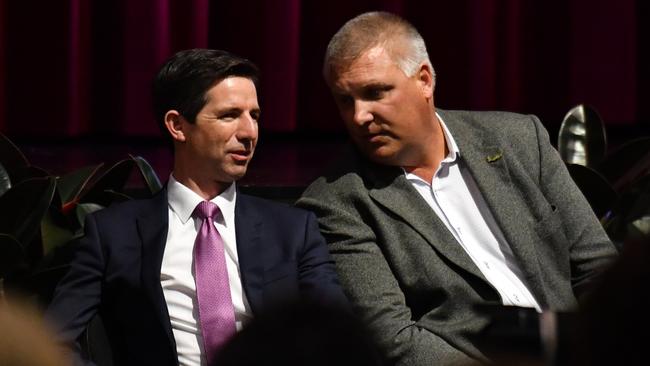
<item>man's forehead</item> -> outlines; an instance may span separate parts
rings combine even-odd
[[[375,45],[363,51],[354,57],[351,57],[339,60],[333,64],[333,69],[339,73],[342,73],[352,69],[371,67],[377,65],[382,65],[392,63],[392,57],[383,45]]]
[[[398,67],[384,48],[377,46],[363,52],[357,59],[344,63],[338,63],[330,69],[330,80],[328,83],[333,90],[346,89],[354,84],[362,84],[364,85],[385,83],[385,75],[394,67]]]

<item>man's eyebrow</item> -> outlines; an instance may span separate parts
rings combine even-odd
[[[362,87],[364,89],[378,89],[391,88],[392,86],[393,85],[388,83],[382,82],[372,82],[367,84]]]
[[[224,106],[222,107],[217,109],[221,111],[237,111],[242,110],[242,108],[235,106]]]
[[[242,111],[242,109],[238,107],[230,106],[226,106],[224,107],[218,107],[213,110],[213,113],[221,114],[236,113],[241,113]]]

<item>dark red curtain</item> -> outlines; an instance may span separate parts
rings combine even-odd
[[[58,0],[52,1],[0,0],[0,131],[16,138],[62,138],[87,136],[138,137],[158,136],[150,105],[150,82],[161,62],[178,49],[197,47],[223,48],[252,59],[263,71],[261,94],[263,112],[262,127],[265,131],[312,133],[343,131],[320,73],[322,56],[329,37],[348,19],[367,10],[388,10],[402,15],[418,28],[426,40],[437,75],[436,105],[449,109],[496,109],[538,114],[548,126],[556,126],[571,106],[584,102],[595,106],[609,125],[625,126],[643,125],[648,119],[648,42],[648,7],[643,0],[575,0],[563,1],[503,0],[427,1],[391,0],[375,1],[227,0],[151,0],[125,1]]]

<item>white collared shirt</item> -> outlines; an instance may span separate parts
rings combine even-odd
[[[161,283],[170,318],[178,355],[179,365],[205,365],[206,361],[202,349],[202,338],[198,325],[198,309],[196,298],[195,278],[193,272],[193,246],[202,221],[192,217],[193,210],[204,199],[179,182],[171,174],[167,187],[168,191],[169,227],[161,269]],[[235,224],[235,213],[236,191],[234,183],[222,193],[210,201],[219,206],[222,214],[215,218],[214,223],[223,240],[232,300],[235,312],[236,327],[238,331],[253,317],[242,287],[236,243]]]
[[[511,249],[485,201],[474,179],[459,157],[461,152],[440,116],[438,115],[445,137],[449,153],[442,161],[431,182],[427,182],[416,175],[405,171],[405,176],[433,210],[490,283],[500,294],[503,304],[534,308],[541,312],[541,308],[524,282],[524,277]]]

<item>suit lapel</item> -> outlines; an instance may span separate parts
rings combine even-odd
[[[457,119],[454,114],[438,111],[457,143],[462,157],[490,209],[497,224],[500,228],[512,250],[533,293],[542,306],[545,301],[543,287],[538,274],[540,270],[534,244],[537,240],[527,221],[521,218],[527,217],[525,207],[518,191],[514,187],[508,167],[508,161],[514,157],[506,156],[505,144],[486,126]]]
[[[160,273],[167,236],[168,228],[168,212],[167,191],[164,189],[150,200],[149,207],[142,211],[146,213],[137,218],[137,225],[142,245],[142,264],[141,277],[142,285],[147,297],[150,301],[157,316],[170,341],[172,347],[175,355],[176,349],[172,329],[166,304],[160,281]]]
[[[411,185],[399,168],[387,167],[376,165],[369,168],[366,174],[374,184],[369,193],[370,197],[400,218],[417,232],[438,252],[461,268],[486,282],[483,275],[453,236],[431,208],[415,189]]]
[[[235,227],[238,257],[242,280],[242,286],[252,310],[253,314],[258,314],[262,307],[264,259],[261,236],[263,225],[262,217],[256,208],[250,197],[238,191],[237,196],[235,210]]]

